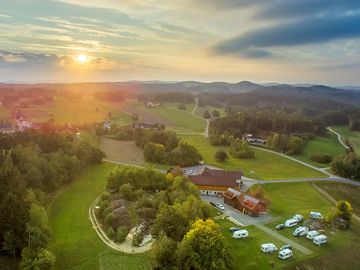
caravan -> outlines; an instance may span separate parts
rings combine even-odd
[[[279,258],[284,260],[285,259],[292,257],[293,253],[292,250],[288,249],[285,249],[280,251],[278,256]]]
[[[285,227],[292,227],[297,225],[298,223],[298,221],[294,219],[288,219],[290,220],[286,220],[285,223]]]
[[[307,239],[313,240],[314,238],[315,237],[319,235],[320,233],[318,231],[314,230],[310,231],[309,231],[306,236]]]
[[[271,253],[276,251],[277,249],[277,247],[272,243],[265,243],[267,244],[262,244],[261,247],[262,252],[267,253]]]
[[[299,227],[293,232],[293,236],[301,237],[307,234],[309,230],[308,229],[307,227]]]
[[[310,212],[310,215],[311,219],[318,220],[323,218],[322,214],[318,212]]]
[[[321,246],[323,244],[327,243],[327,236],[323,235],[317,235],[319,236],[315,236],[313,239],[313,243],[314,243],[319,246]]]
[[[250,235],[249,234],[247,230],[237,230],[236,232],[235,230],[232,237],[236,239],[245,238],[246,238]]]

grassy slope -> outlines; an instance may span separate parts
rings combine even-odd
[[[342,135],[342,139],[345,141],[347,140],[352,146],[357,154],[360,155],[360,132],[358,131],[350,131],[348,127],[349,126],[333,126],[332,129]]]
[[[324,153],[329,154],[333,156],[340,154],[345,153],[345,148],[338,142],[337,137],[334,133],[329,133],[328,137],[317,137],[313,139],[308,141],[301,155],[296,156],[292,156],[300,160],[311,164],[318,167],[327,167],[330,165],[328,164],[323,164],[315,162],[310,159],[310,156],[314,153]]]
[[[214,158],[215,151],[222,149],[228,151],[230,147],[226,146],[211,146],[204,136],[182,135],[183,140],[195,146],[200,152],[205,162],[223,168],[237,170],[241,169],[246,176],[259,179],[277,179],[288,178],[311,177],[323,177],[324,175],[316,171],[295,162],[279,156],[259,150],[255,149],[255,158],[251,159],[236,159],[231,157],[224,163],[217,162]]]
[[[115,166],[108,164],[103,164],[90,169],[76,181],[65,188],[63,192],[55,198],[49,209],[49,217],[53,233],[53,240],[51,247],[57,257],[57,262],[56,269],[99,269],[99,263],[105,269],[148,269],[148,263],[145,255],[132,256],[113,251],[105,246],[93,229],[88,217],[88,210],[90,205],[103,188],[106,182],[105,175]]]

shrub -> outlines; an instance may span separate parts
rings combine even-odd
[[[223,150],[218,150],[215,154],[215,159],[219,162],[223,162],[227,160],[228,158],[228,157],[227,153]]]
[[[135,233],[134,234],[132,240],[132,245],[135,246],[139,246],[143,240],[143,239],[145,235],[145,233],[141,230]]]
[[[107,234],[106,232],[107,236],[111,239],[114,239],[115,235],[115,233],[114,229],[110,226],[107,230]]]
[[[310,159],[316,162],[321,163],[330,163],[332,160],[332,156],[328,155],[330,154],[322,153],[313,153],[310,157]]]
[[[116,236],[116,241],[119,243],[121,243],[125,241],[128,234],[130,230],[129,227],[125,226],[121,226],[117,229]]]
[[[181,110],[186,110],[186,108],[185,104],[179,104],[177,108]]]

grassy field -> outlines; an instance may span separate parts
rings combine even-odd
[[[315,162],[310,159],[310,156],[315,153],[324,153],[333,156],[344,153],[346,149],[341,145],[337,139],[337,136],[334,134],[329,132],[329,133],[327,137],[315,137],[315,138],[308,141],[301,155],[293,156],[294,157],[300,160],[308,163],[318,167],[327,167],[330,165],[328,164],[324,164]]]
[[[178,109],[178,107],[180,103],[167,102],[162,104],[163,106],[169,109]],[[195,107],[196,104],[194,103],[187,103],[189,104],[184,104],[185,106],[185,111],[189,112],[191,113]]]
[[[224,108],[216,108],[212,106],[207,105],[207,106],[202,107],[198,106],[195,112],[195,114],[196,114],[202,117],[205,110],[208,110],[210,114],[211,114],[213,110],[218,110],[220,114],[221,117],[226,115],[225,110]]]
[[[80,269],[93,270],[102,269],[106,270],[121,269],[149,269],[149,266],[146,255],[139,255],[133,256],[116,252],[108,248],[100,239],[94,230],[89,220],[88,213],[89,206],[105,186],[107,173],[115,166],[106,163],[90,169],[78,179],[63,190],[53,201],[48,210],[50,223],[53,231],[53,240],[50,248],[55,252],[57,258],[56,269]]]
[[[228,146],[211,146],[204,136],[188,135],[181,135],[183,140],[195,146],[202,155],[205,162],[222,168],[236,170],[243,170],[245,176],[258,179],[279,179],[288,178],[311,177],[325,177],[325,175],[319,172],[283,157],[256,149],[254,149],[255,153],[255,158],[251,159],[237,159],[230,157],[226,162],[222,163],[215,160],[214,155],[216,151],[221,149],[226,151],[230,150]]]
[[[350,131],[348,127],[349,126],[332,126],[334,127],[330,127],[336,132],[337,132],[342,135],[342,137],[343,141],[347,141],[353,148],[355,152],[359,155],[360,155],[360,132],[358,131]]]

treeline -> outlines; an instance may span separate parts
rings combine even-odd
[[[256,113],[239,113],[228,116],[215,119],[210,122],[209,131],[209,137],[211,144],[216,145],[230,144],[231,140],[230,136],[237,138],[241,138],[245,133],[256,134],[267,134],[274,132],[288,134],[308,133],[313,134],[322,135],[326,134],[326,128],[322,123],[299,117],[289,117],[288,115],[280,113],[269,113],[260,112]]]
[[[44,207],[47,202],[47,194],[74,180],[88,165],[101,162],[104,155],[101,151],[88,143],[80,140],[75,136],[66,132],[59,134],[44,134],[33,131],[29,131],[10,135],[0,134],[0,147],[1,151],[0,160],[0,239],[1,253],[17,259],[21,256],[20,269],[51,269],[55,263],[55,257],[49,249],[49,244],[51,240],[51,231],[48,224],[47,215]]]
[[[284,133],[280,134],[279,133],[275,133],[271,135],[270,135],[267,140],[267,146],[268,146],[274,150],[279,152],[283,152],[292,155],[300,154],[302,151],[306,143],[306,140],[298,136],[290,136]]]
[[[146,161],[166,164],[172,165],[187,166],[197,165],[202,159],[200,154],[195,147],[187,143],[180,140],[177,136],[175,132],[169,131],[160,131],[139,129],[135,129],[134,134],[134,140],[137,146],[141,147],[143,149],[144,157]]]
[[[122,91],[98,91],[100,92],[95,92],[94,95],[95,98],[103,101],[114,102],[119,102],[123,101],[127,97],[127,93]]]
[[[233,269],[233,262],[231,254],[225,243],[219,226],[211,220],[207,220],[211,214],[210,205],[201,200],[198,189],[185,177],[181,175],[163,174],[151,169],[125,168],[119,167],[109,175],[107,189],[116,191],[111,193],[105,192],[101,197],[99,203],[100,207],[97,211],[97,215],[101,220],[108,235],[116,242],[124,241],[131,228],[136,227],[136,232],[132,239],[133,245],[138,246],[142,241],[145,235],[151,234],[156,239],[150,255],[153,269],[217,269],[221,270]],[[130,216],[130,209],[136,209],[135,213]]]
[[[353,131],[360,131],[360,109],[359,111],[353,112],[349,117],[349,129]]]
[[[139,102],[150,102],[150,101],[159,103],[166,102],[187,103],[192,103],[194,102],[194,98],[193,94],[184,92],[165,92],[163,93],[153,93],[139,94],[137,98]]]
[[[351,178],[355,180],[360,180],[360,157],[353,152],[352,152],[347,153],[347,154],[334,157],[331,163],[331,167],[334,172],[342,177]]]

